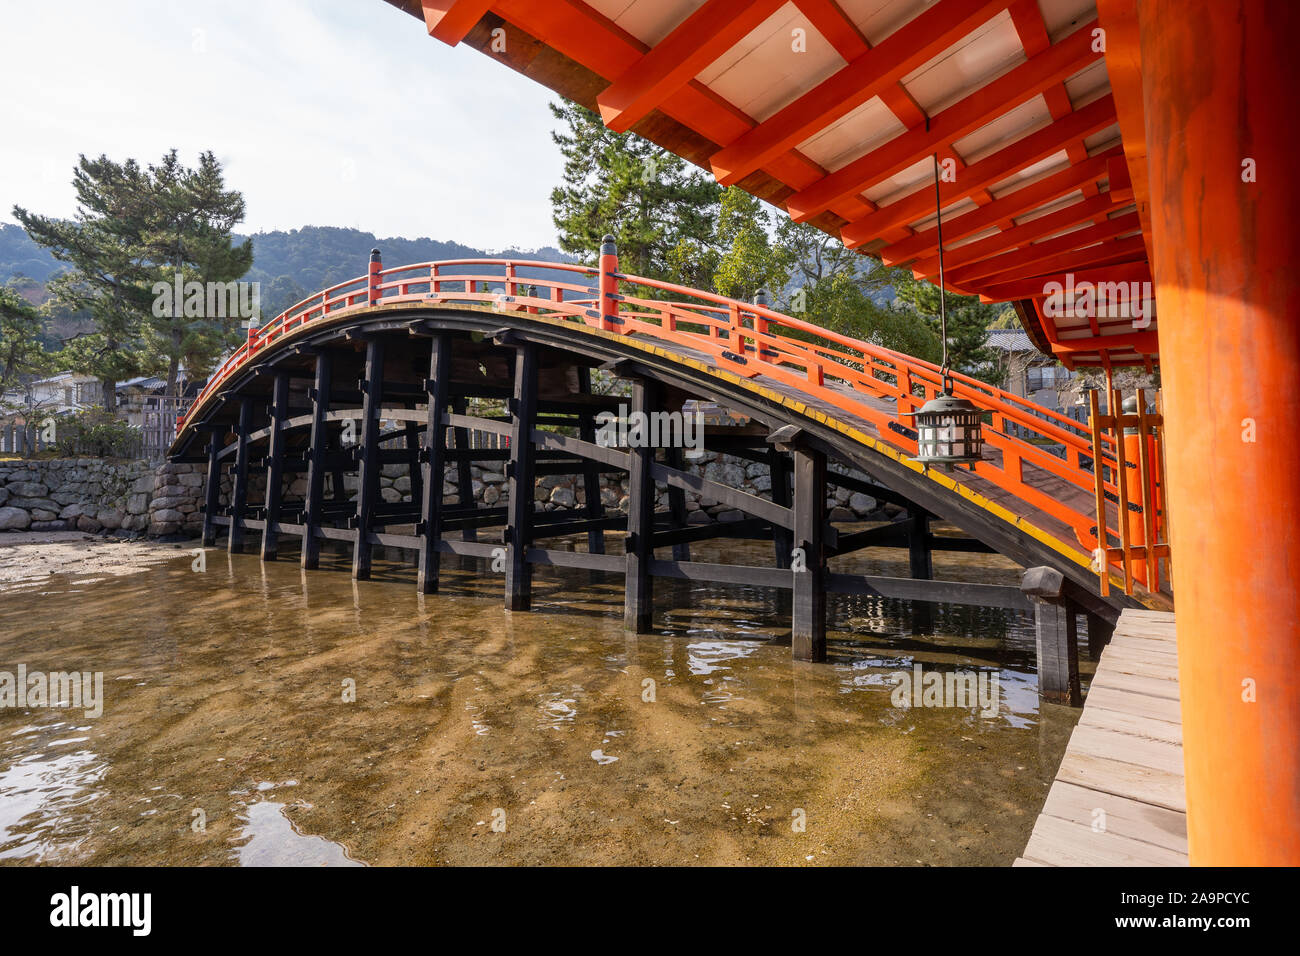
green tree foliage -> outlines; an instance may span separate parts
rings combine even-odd
[[[1001,377],[995,352],[987,345],[988,329],[1006,309],[1005,305],[980,303],[977,296],[962,296],[946,291],[944,301],[946,306],[949,359],[953,369],[986,381],[995,382]],[[939,288],[930,282],[916,279],[903,270],[895,270],[899,278],[896,287],[899,299],[925,320],[937,335],[940,329]]]
[[[211,153],[203,153],[195,170],[182,166],[173,150],[158,165],[145,168],[131,158],[120,164],[102,155],[94,160],[81,156],[73,178],[78,210],[72,220],[58,220],[15,207],[13,211],[33,241],[70,267],[48,281],[52,309],[86,313],[93,321],[93,331],[72,337],[60,358],[72,369],[92,374],[103,382],[103,406],[110,411],[115,407],[114,386],[119,380],[167,365],[170,390],[175,394],[179,364],[183,363],[200,373],[238,336],[238,318],[201,315],[154,315],[155,282],[172,283],[179,269],[185,281],[231,281],[246,273],[253,259],[250,241],[235,245],[230,231],[245,213],[241,194],[225,189],[219,163]]]
[[[660,280],[680,281],[683,265],[713,242],[720,190],[711,179],[679,157],[631,133],[617,134],[605,128],[596,114],[576,104],[551,105],[553,114],[564,123],[564,130],[552,134],[564,158],[563,181],[551,193],[554,222],[559,230],[561,250],[592,262],[597,256],[603,235],[612,233],[618,245],[622,270]]]
[[[771,218],[762,202],[737,187],[730,187],[723,192],[714,241],[720,252],[711,283],[715,291],[729,297],[749,301],[761,289],[767,291],[784,289],[789,279],[791,262],[791,250],[771,238]]]
[[[233,227],[244,219],[245,203],[240,192],[226,189],[221,166],[211,151],[200,154],[197,168],[185,168],[172,149],[157,166],[149,166],[147,192],[141,198],[152,210],[142,237],[146,260],[157,267],[159,280],[174,285],[179,273],[182,283],[230,283],[244,275],[253,264],[252,240],[236,243],[232,235]],[[178,368],[183,362],[191,372],[206,372],[240,334],[240,316],[211,314],[206,305],[200,316],[174,302],[172,310],[151,308],[143,321],[145,346],[167,358],[168,394],[177,394]],[[231,302],[223,312],[234,313]]]
[[[38,311],[10,285],[0,286],[0,393],[20,385],[23,381],[48,369],[49,357],[42,340],[42,322]]]
[[[935,361],[939,355],[939,340],[932,330],[912,312],[894,305],[894,287],[899,279],[896,270],[887,269],[868,258],[845,248],[839,241],[816,227],[783,217],[776,230],[777,244],[792,267],[793,281],[777,301],[784,310],[830,330],[900,352]]]
[[[53,277],[47,287],[54,302],[72,310],[86,310],[94,320],[94,331],[74,338],[75,348],[64,357],[71,360],[71,368],[97,376],[103,383],[104,408],[115,408],[114,386],[119,379],[138,373],[143,350],[138,333],[140,322],[150,303],[153,273],[145,259],[142,238],[150,212],[141,198],[148,193],[148,175],[133,159],[119,165],[102,156],[93,161],[81,156],[72,180],[79,204],[74,220],[60,220],[33,214],[18,206],[12,211],[32,239],[72,268]]]
[[[306,298],[310,292],[305,289],[289,275],[281,275],[262,285],[261,294],[262,315],[267,318],[272,318]]]

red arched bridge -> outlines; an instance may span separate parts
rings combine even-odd
[[[957,373],[954,393],[984,409],[985,459],[950,471],[918,463],[910,413],[941,391],[942,373],[935,364],[835,333],[760,305],[619,272],[611,242],[597,268],[551,262],[471,259],[383,268],[376,251],[368,274],[314,294],[260,327],[218,368],[179,426],[172,459],[208,463],[204,534],[211,545],[222,528],[231,551],[243,550],[247,531],[260,532],[260,555],[271,560],[285,535],[301,539],[301,566],[316,568],[322,539],[352,543],[354,577],[367,577],[374,545],[415,550],[422,590],[435,591],[442,554],[504,559],[507,607],[528,609],[532,567],[549,563],[626,575],[626,625],[640,632],[649,628],[654,578],[671,577],[768,586],[792,590],[795,657],[817,660],[825,655],[825,595],[839,593],[1035,609],[1040,623],[1040,657],[1059,648],[1060,680],[1043,678],[1055,695],[1071,693],[1076,612],[1087,613],[1091,643],[1125,606],[1169,607],[1154,567],[1096,571],[1098,502],[1109,517],[1107,547],[1128,533],[1111,501],[1127,501],[1114,437],[1096,442],[1087,426],[1000,389]],[[598,441],[602,414],[680,413],[694,401],[717,403],[746,423],[706,427],[704,447],[768,465],[771,493],[752,494],[689,470],[680,446]],[[996,551],[1036,572],[1019,588],[932,580],[931,550]],[[894,523],[853,532],[827,521],[827,499],[840,486],[907,508]],[[690,543],[721,535],[772,540],[775,558],[768,568],[691,562]],[[911,579],[835,573],[828,564],[838,555],[881,545],[908,549]],[[539,475],[576,475],[584,493],[572,509],[534,511],[534,487]],[[508,500],[500,507],[476,502],[469,468],[474,461],[506,461]],[[686,495],[694,493],[743,513],[743,521],[688,525]],[[609,471],[628,475],[627,513],[607,514],[600,499],[600,475]],[[386,501],[380,493],[380,470],[393,462],[409,467],[410,500]],[[631,383],[624,396],[593,394],[592,369],[604,369]],[[544,547],[546,539],[581,534],[587,537],[586,552]],[[506,414],[469,414],[474,400],[499,400]],[[625,531],[623,554],[606,554],[604,532]],[[471,431],[503,436],[493,449],[470,447]],[[266,492],[250,502],[250,474],[264,469]],[[932,534],[935,518],[957,525],[968,537]],[[286,492],[302,474],[306,491],[292,500]],[[666,487],[666,510],[656,512],[656,484]],[[1099,455],[1105,468],[1099,484],[1093,471]]]

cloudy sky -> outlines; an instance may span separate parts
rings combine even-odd
[[[190,165],[201,150],[212,149],[225,166],[228,186],[242,190],[248,206],[243,231],[287,229],[310,224],[356,227],[379,235],[454,240],[485,249],[531,248],[556,242],[548,198],[563,166],[549,135],[555,123],[545,105],[555,94],[470,49],[448,47],[428,36],[421,22],[379,0],[62,0],[5,5],[0,66],[0,221],[13,222],[13,205],[63,217],[75,212],[70,173],[80,153],[154,162],[173,146]]]

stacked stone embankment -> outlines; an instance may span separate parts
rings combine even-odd
[[[201,527],[206,466],[198,463],[158,464],[143,461],[80,458],[35,460],[0,460],[0,531],[76,531],[157,537],[197,534]],[[708,479],[763,497],[771,490],[767,466],[718,453],[701,452],[688,457],[687,469]],[[827,502],[831,521],[880,520],[895,517],[902,509],[860,493],[839,488]],[[573,508],[584,501],[581,476],[545,476],[537,481],[534,500],[539,511]],[[504,467],[475,466],[471,469],[474,499],[483,506],[503,506],[509,499]],[[716,501],[688,493],[686,503],[690,524],[738,520],[744,515]],[[381,478],[381,495],[386,502],[411,501],[411,480],[405,465],[385,465]],[[607,511],[627,512],[628,495],[627,478],[603,474],[600,495]],[[289,475],[282,490],[285,501],[301,500],[307,488],[304,475]],[[265,475],[252,474],[249,483],[248,501],[254,505],[265,497]],[[444,474],[444,493],[450,501],[457,498],[454,468]],[[229,501],[230,479],[227,473],[221,482],[221,506]],[[356,475],[344,476],[346,496],[355,497]],[[326,476],[325,496],[333,497],[332,477]],[[659,506],[667,509],[667,495],[661,488]]]

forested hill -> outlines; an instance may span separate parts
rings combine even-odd
[[[385,265],[392,266],[428,261],[489,256],[531,258],[547,261],[566,261],[558,249],[548,247],[534,251],[510,250],[490,253],[457,242],[436,240],[425,237],[410,239],[398,237],[378,238],[372,233],[354,229],[323,226],[308,226],[300,229],[253,234],[255,264],[246,279],[267,283],[286,275],[309,293],[367,272],[370,249],[380,248]]]
[[[263,314],[272,314],[307,294],[367,272],[370,249],[381,248],[385,264],[390,266],[434,260],[491,256],[529,258],[545,261],[564,261],[568,258],[553,246],[534,251],[509,250],[491,253],[455,242],[425,238],[377,238],[374,234],[356,229],[309,225],[300,229],[253,234],[254,264],[245,280],[262,282]],[[0,222],[0,284],[20,274],[44,283],[61,265],[48,252],[31,241],[20,226]]]

